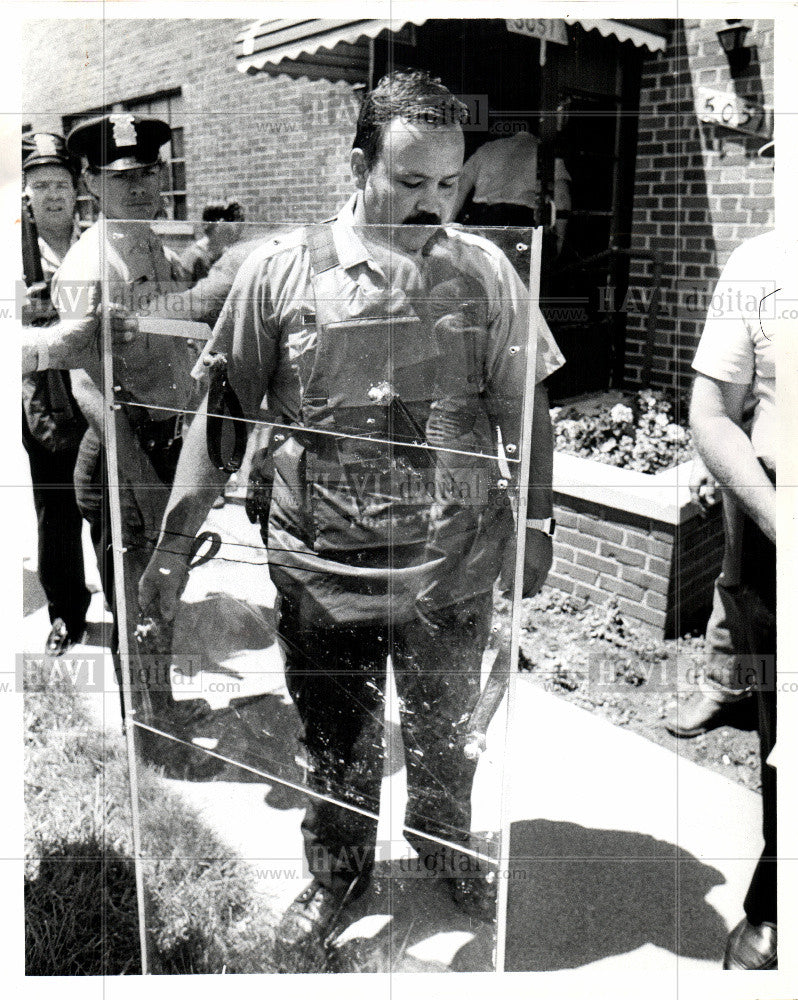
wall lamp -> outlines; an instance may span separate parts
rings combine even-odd
[[[730,71],[732,78],[739,76],[750,64],[751,58],[751,49],[744,44],[745,38],[751,28],[738,20],[727,20],[726,27],[717,30],[717,36],[721,46],[727,57]]]

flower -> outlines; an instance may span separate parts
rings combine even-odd
[[[691,457],[689,430],[676,422],[673,402],[663,390],[644,389],[618,403],[617,396],[603,409],[592,402],[588,410],[580,409],[579,403],[554,408],[551,412],[557,450],[610,465],[647,473],[652,473],[668,468]]]
[[[686,439],[686,429],[677,424],[669,423],[665,430],[667,440],[680,443],[684,443]]]
[[[615,423],[627,423],[633,421],[633,413],[632,408],[621,403],[618,403],[612,407],[610,414],[611,420]]]

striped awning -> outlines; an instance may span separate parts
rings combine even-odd
[[[237,67],[241,72],[252,74],[262,72],[274,74],[286,72],[293,76],[307,76],[311,78],[339,79],[354,83],[366,81],[368,75],[369,59],[368,41],[389,32],[399,36],[410,25],[424,24],[426,18],[400,20],[378,19],[344,20],[315,19],[299,20],[262,20],[254,22],[236,40]]]
[[[586,31],[598,31],[602,37],[613,37],[622,42],[628,41],[637,47],[646,48],[651,52],[664,51],[667,43],[665,22],[659,20],[645,21],[647,20],[628,21],[601,19],[573,18],[564,18],[567,24],[578,24]]]
[[[238,69],[246,74],[267,73],[273,75],[286,73],[294,77],[306,76],[312,79],[344,80],[351,83],[362,83],[368,79],[369,63],[369,41],[385,33],[391,33],[399,45],[415,25],[423,25],[429,19],[415,18],[411,19],[370,19],[348,20],[313,19],[297,20],[275,19],[254,21],[236,40],[236,56]],[[662,21],[626,21],[565,18],[567,24],[579,24],[586,31],[597,31],[604,37],[612,37],[655,52],[665,50],[666,42]]]

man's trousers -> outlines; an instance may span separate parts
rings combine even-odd
[[[764,848],[745,899],[744,908],[749,921],[756,925],[766,921],[776,923],[776,865],[777,843],[776,808],[776,770],[766,762],[776,740],[776,701],[775,680],[776,658],[776,548],[750,520],[746,520],[743,537],[742,592],[740,605],[746,608],[745,620],[748,652],[758,673],[756,688],[760,742]]]
[[[22,438],[29,460],[38,529],[38,575],[48,603],[48,610],[51,623],[60,618],[65,622],[70,638],[77,641],[82,635],[91,594],[86,588],[81,538],[82,520],[76,501],[73,478],[77,449],[71,448],[54,452],[43,447],[31,434],[23,411]]]
[[[313,622],[300,620],[289,598],[280,599],[278,636],[285,660],[287,686],[303,723],[311,789],[337,800],[332,802],[310,797],[302,827],[309,870],[322,884],[341,894],[360,876],[363,889],[375,861],[376,821],[336,803],[343,802],[377,814],[383,770],[383,722],[387,659],[390,655],[397,689],[406,762],[408,794],[405,823],[416,830],[452,844],[468,846],[471,821],[470,796],[476,765],[462,753],[468,720],[479,696],[482,655],[489,639],[493,595],[482,594],[436,615],[434,622],[418,618],[410,622],[362,626],[317,627]],[[480,869],[476,860],[418,834],[406,834],[426,869],[456,875]]]

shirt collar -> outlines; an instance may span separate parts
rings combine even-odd
[[[332,223],[333,235],[339,261],[344,270],[366,262],[371,268],[382,274],[382,270],[379,265],[370,254],[366,246],[356,232],[354,213],[360,196],[359,192],[355,192],[339,212]],[[445,226],[441,226],[430,240],[428,246],[448,236]]]
[[[57,267],[61,265],[61,259],[53,249],[40,234],[38,237],[40,257],[46,261],[52,266]],[[73,226],[72,233],[70,239],[70,246],[74,244],[81,235],[80,227],[76,222]]]
[[[359,195],[356,191],[350,198],[340,211],[332,224],[333,237],[339,261],[343,268],[347,269],[362,263],[368,263],[372,268],[376,266],[366,247],[355,231],[354,214]]]

